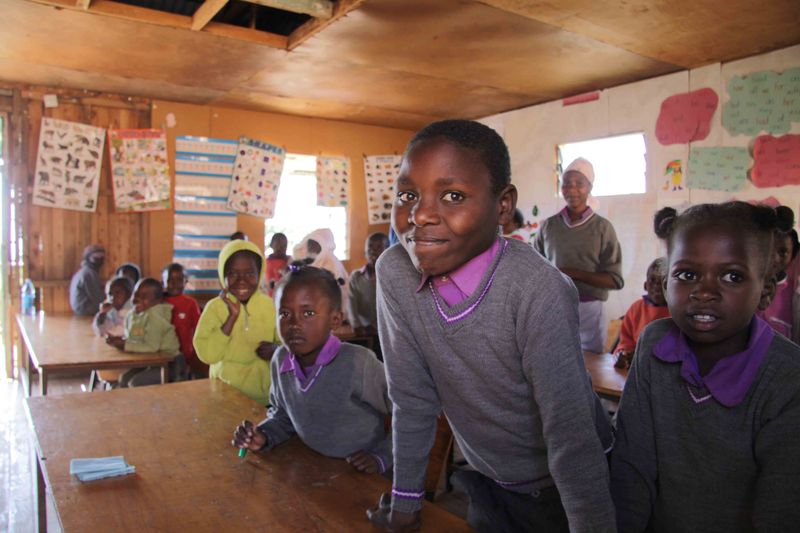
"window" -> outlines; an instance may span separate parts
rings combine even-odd
[[[583,157],[592,163],[596,175],[592,191],[592,196],[606,196],[646,193],[646,147],[643,133],[629,134],[558,145],[558,178],[567,166],[578,157]]]
[[[297,244],[310,232],[320,228],[329,228],[333,233],[336,245],[335,254],[338,259],[344,260],[348,259],[347,216],[346,207],[323,207],[317,205],[316,176],[316,156],[287,154],[285,160],[278,193],[274,217],[265,221],[265,248],[269,246],[269,241],[275,232],[285,233],[289,243],[287,253],[291,255],[293,246]]]

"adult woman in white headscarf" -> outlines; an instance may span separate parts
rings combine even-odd
[[[294,261],[313,259],[310,265],[330,271],[337,280],[341,280],[340,284],[342,292],[342,310],[348,317],[349,299],[349,277],[347,271],[339,259],[335,256],[334,251],[336,247],[334,236],[331,230],[327,228],[321,228],[315,230],[304,237],[293,249],[292,257]]]

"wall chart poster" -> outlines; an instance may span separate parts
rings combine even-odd
[[[333,157],[319,156],[317,159],[317,205],[331,207],[348,206],[348,184],[350,176],[350,163],[348,158],[344,157]]]
[[[170,208],[170,180],[165,131],[156,129],[109,129],[108,133],[112,179],[115,207],[118,212],[159,210]]]
[[[96,209],[105,136],[105,129],[78,123],[49,118],[42,118],[39,144],[34,182],[33,205],[94,212]]]
[[[762,131],[775,134],[789,133],[792,122],[800,122],[800,68],[791,68],[780,73],[771,71],[754,72],[745,76],[734,76],[729,82],[727,88],[731,99],[723,106],[722,125],[732,135],[755,135]]]
[[[656,137],[662,145],[686,143],[707,138],[711,128],[711,119],[717,108],[718,96],[714,90],[709,88],[703,88],[692,92],[674,95],[665,99],[662,103],[655,130]]]
[[[394,185],[399,173],[402,156],[398,155],[385,155],[381,156],[364,156],[364,169],[366,184],[368,212],[368,224],[374,224],[386,223],[390,221],[394,195]]]
[[[252,215],[267,218],[273,217],[283,165],[285,154],[285,149],[245,137],[240,137],[238,146],[227,204],[230,209]]]
[[[176,140],[175,173],[176,177],[175,196],[175,228],[173,261],[184,265],[189,276],[186,292],[194,294],[203,293],[216,293],[221,290],[216,267],[220,250],[229,241],[229,237],[237,228],[236,213],[230,210],[227,204],[238,141],[232,140],[185,136],[178,136]]]
[[[687,187],[694,189],[702,189],[734,192],[741,190],[745,185],[747,178],[747,174],[752,162],[747,149],[738,147],[700,147],[691,149],[689,160],[687,180]]]

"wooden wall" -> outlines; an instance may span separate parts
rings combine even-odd
[[[162,267],[172,260],[174,216],[173,210],[138,214],[114,212],[107,148],[104,154],[97,212],[91,213],[34,206],[31,202],[41,119],[47,117],[85,123],[106,128],[166,127],[171,161],[174,153],[176,135],[196,135],[235,139],[242,135],[284,146],[288,152],[315,155],[344,155],[350,158],[353,169],[351,183],[351,204],[348,210],[348,236],[351,259],[344,264],[349,270],[364,265],[363,245],[367,235],[374,231],[388,231],[388,224],[368,226],[362,155],[401,153],[413,131],[226,108],[194,105],[54,88],[0,84],[14,91],[15,98],[7,98],[11,110],[9,136],[15,163],[10,166],[10,180],[24,191],[24,201],[17,204],[22,224],[26,272],[40,290],[42,307],[49,312],[69,311],[68,294],[69,280],[80,264],[84,246],[98,242],[107,248],[107,261],[100,275],[106,280],[120,263],[130,261],[141,265],[144,275],[158,276]],[[264,241],[264,220],[255,217],[240,215],[237,220],[238,227],[259,244]],[[59,105],[55,108],[44,108],[43,94],[59,94]],[[173,113],[176,120],[174,127],[167,127],[166,115]]]

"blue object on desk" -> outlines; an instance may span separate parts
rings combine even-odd
[[[126,463],[123,456],[113,456],[111,457],[71,459],[70,463],[70,474],[76,476],[81,481],[91,481],[104,478],[120,476],[130,474],[135,472],[135,467]]]

